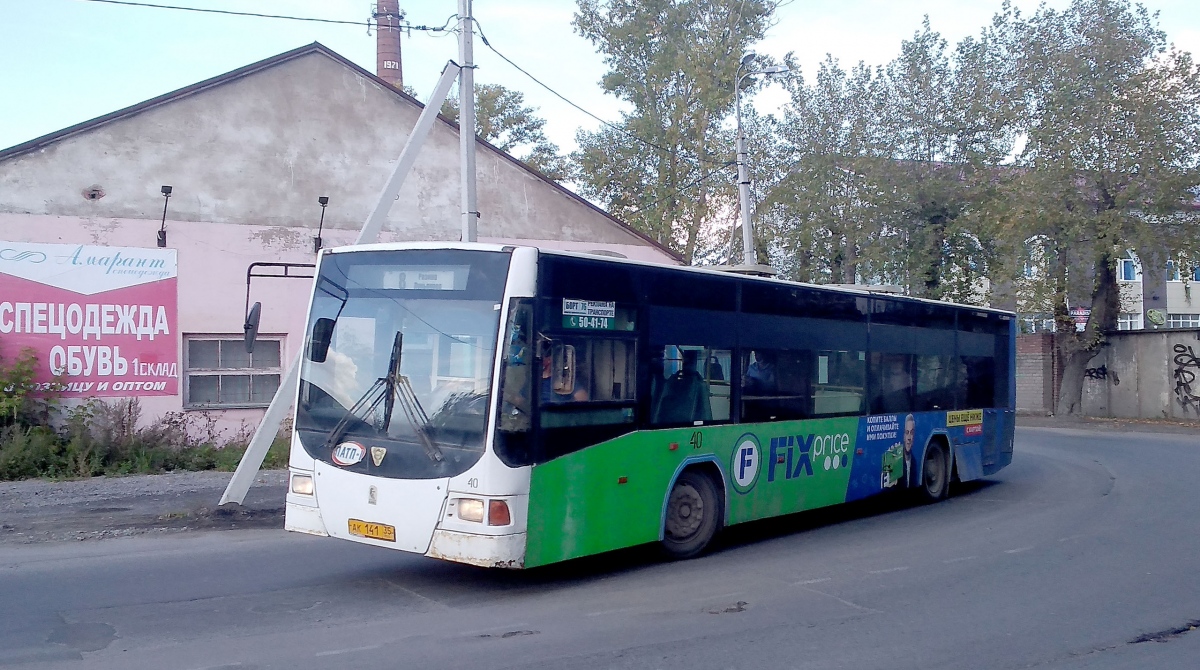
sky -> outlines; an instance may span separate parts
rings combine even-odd
[[[0,0],[0,148],[9,147],[318,40],[369,71],[375,71],[375,37],[365,26],[373,5],[372,0],[130,0],[139,2],[356,21],[363,25],[340,25],[220,15],[108,4],[87,0]],[[793,51],[810,82],[818,63],[830,53],[847,68],[860,61],[873,65],[884,64],[899,53],[901,42],[918,30],[925,15],[951,45],[978,32],[1001,7],[1001,0],[792,0],[778,11],[774,25],[755,51],[779,58]],[[474,15],[493,47],[553,89],[600,119],[617,122],[623,107],[615,98],[603,94],[598,83],[607,68],[592,44],[572,31],[574,0],[474,0]],[[567,104],[475,42],[477,83],[497,83],[522,92],[547,122],[547,136],[564,150],[574,149],[577,129],[594,130],[600,123]],[[402,38],[404,79],[425,100],[446,61],[457,58],[457,38],[414,31]],[[1146,8],[1159,11],[1160,23],[1169,40],[1181,49],[1200,54],[1200,3],[1196,0],[1147,0]],[[440,26],[457,11],[457,0],[399,0],[410,23]],[[777,85],[761,92],[753,104],[766,113],[786,101]],[[1028,14],[1038,6],[1034,0],[1014,0],[1013,4]],[[1065,7],[1069,0],[1046,0],[1051,7]]]

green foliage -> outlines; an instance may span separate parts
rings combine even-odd
[[[573,176],[583,195],[603,204],[609,211],[646,234],[680,252],[688,263],[723,246],[730,238],[706,234],[725,212],[737,212],[737,199],[731,164],[734,154],[733,133],[722,124],[734,108],[734,88],[740,59],[765,33],[778,3],[773,0],[579,0],[574,29],[597,46],[609,68],[601,83],[606,91],[632,106],[617,127],[577,133],[579,148],[572,156],[575,166]],[[763,59],[757,66],[771,65]]]
[[[499,85],[489,84],[475,84],[476,135],[505,152],[516,155],[523,154],[521,160],[557,182],[566,178],[566,161],[558,152],[558,147],[547,139],[544,133],[545,120],[536,115],[537,110],[525,104],[524,94]],[[457,122],[459,104],[457,96],[452,96],[443,103],[440,113],[453,121]]]
[[[23,350],[10,362],[5,358],[3,350],[0,350],[0,427],[15,425],[24,425],[47,421],[58,399],[54,384],[45,385],[50,388],[44,388],[35,382],[37,367],[37,358],[33,350],[28,348]]]
[[[926,20],[919,31],[902,43],[900,55],[886,66],[873,69],[861,63],[847,71],[830,55],[820,66],[811,85],[796,76],[789,83],[791,98],[781,117],[756,128],[764,158],[754,176],[766,194],[759,208],[760,230],[771,237],[771,261],[791,278],[817,282],[898,284],[917,296],[979,303],[987,299],[986,288],[995,253],[991,218],[981,215],[994,189],[994,166],[1012,150],[1012,134],[1005,127],[1006,116],[1000,64],[1008,62],[996,55],[989,35],[963,41],[953,53]]]
[[[139,426],[140,408],[136,398],[107,403],[90,400],[69,410],[61,430],[57,431],[47,426],[8,425],[0,429],[0,481],[39,477],[68,478],[165,472],[179,470],[209,470],[234,471],[248,444],[248,428],[226,441],[215,429],[215,422],[208,416],[169,413],[146,426]],[[290,430],[285,430],[274,441],[264,462],[266,468],[287,467]]]

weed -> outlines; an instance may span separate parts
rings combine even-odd
[[[250,429],[245,424],[230,438],[226,438],[211,415],[171,412],[146,425],[140,425],[141,407],[135,398],[107,402],[90,399],[68,410],[59,430],[43,425],[28,426],[16,424],[0,427],[0,481],[37,477],[66,478],[165,472],[177,470],[209,470],[234,471],[249,443]],[[263,464],[269,468],[286,467],[291,430],[276,437]]]

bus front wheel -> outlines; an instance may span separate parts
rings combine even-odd
[[[697,470],[687,470],[678,477],[668,497],[664,527],[663,548],[670,557],[676,559],[690,558],[702,552],[712,539],[719,527],[722,514],[718,490],[711,477]]]
[[[936,440],[929,443],[926,449],[921,477],[920,496],[923,501],[932,503],[946,498],[948,494],[950,478],[950,465],[948,451],[945,444],[940,441]]]

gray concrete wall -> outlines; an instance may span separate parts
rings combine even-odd
[[[1109,334],[1109,344],[1088,363],[1089,377],[1085,380],[1083,409],[1086,415],[1125,418],[1150,418],[1200,421],[1200,329],[1167,330],[1124,332]]]
[[[1166,310],[1170,313],[1200,313],[1200,288],[1195,281],[1186,282],[1178,281],[1166,282]]]
[[[329,196],[325,227],[358,230],[372,207],[421,109],[331,56],[315,50],[255,72],[75,134],[37,150],[0,161],[0,213],[73,216],[94,220],[160,219],[163,205],[160,185],[173,185],[168,220],[315,229],[320,215],[317,196]],[[657,261],[674,262],[670,256],[601,212],[553,186],[499,153],[480,145],[478,159],[479,237],[629,245],[651,249]],[[388,217],[387,238],[401,240],[457,240],[460,236],[458,136],[455,128],[438,120]],[[95,186],[104,191],[102,199],[89,200],[82,194]]]

